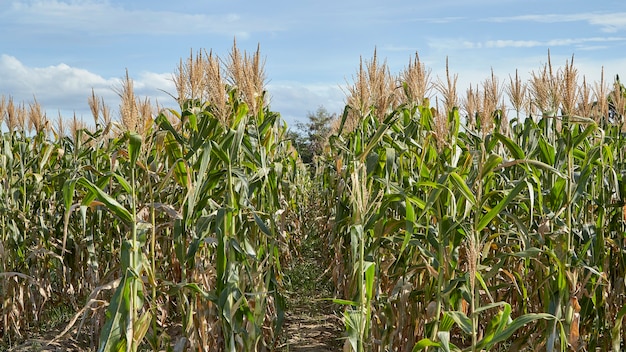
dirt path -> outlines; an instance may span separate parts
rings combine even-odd
[[[311,304],[298,307],[294,307],[287,312],[284,335],[285,334],[287,338],[287,342],[282,345],[281,351],[300,352],[334,352],[342,350],[343,342],[341,338],[343,330],[340,319],[334,311],[335,307],[330,303],[326,302],[321,302],[315,303],[311,302]]]
[[[61,333],[66,327],[64,323],[60,323],[55,327],[49,330],[40,333],[38,332],[31,332],[28,340],[8,350],[11,352],[24,352],[28,351],[49,352],[57,352],[66,351],[85,352],[93,350],[86,346],[90,346],[90,342],[89,337],[85,334],[76,335],[75,328],[69,333],[58,340],[52,341],[55,337]]]
[[[285,322],[280,343],[276,346],[278,352],[337,352],[343,350],[344,341],[343,336],[344,328],[341,320],[342,312],[342,307],[331,302],[328,298],[333,296],[333,289],[328,275],[325,270],[319,244],[309,238],[300,248],[300,254],[285,271],[285,278],[288,292],[286,294],[287,306]],[[49,330],[41,332],[31,332],[29,340],[9,350],[17,352],[36,351],[89,351],[90,341],[83,333],[78,338],[75,333],[68,334],[51,344],[48,343],[65,328],[65,324],[61,324]],[[4,350],[0,345],[0,351]]]
[[[287,308],[285,325],[283,334],[286,340],[278,350],[282,352],[333,352],[342,351],[344,341],[342,337],[344,329],[341,319],[341,307],[333,303],[326,298],[332,297],[332,286],[322,264],[323,260],[319,248],[319,244],[309,240],[301,248],[300,258],[295,260],[294,264],[287,270],[286,275],[291,283],[291,292],[287,296]]]

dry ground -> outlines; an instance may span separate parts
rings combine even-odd
[[[314,301],[312,300],[296,307],[292,307],[287,313],[284,334],[286,338],[286,342],[281,346],[280,351],[301,352],[334,352],[342,350],[343,342],[342,336],[343,326],[338,314],[335,312],[336,306],[330,302],[326,301]]]
[[[307,239],[302,246],[300,254],[286,271],[285,276],[288,281],[287,308],[282,337],[277,347],[277,352],[333,352],[342,351],[344,342],[343,335],[344,328],[341,319],[341,307],[327,299],[332,296],[333,289],[328,277],[324,270],[323,261],[318,244],[315,240]],[[65,329],[66,324],[61,322],[45,331],[31,331],[26,334],[30,337],[19,345],[8,350],[17,352],[36,351],[56,352],[61,351],[93,351],[97,338],[93,339],[83,332],[77,336],[75,329],[57,341],[49,342]],[[0,345],[0,352],[4,349]]]
[[[76,335],[75,330],[67,334],[63,337],[55,341],[51,342],[52,340],[64,330],[66,326],[63,322],[49,330],[44,332],[38,332],[34,331],[29,333],[29,338],[22,343],[8,350],[12,352],[22,352],[31,351],[50,352],[73,351],[77,352],[92,351],[90,347],[91,343],[91,338],[85,334]],[[0,350],[2,350],[1,345]]]
[[[286,271],[285,276],[290,281],[290,291],[287,295],[287,305],[286,320],[283,334],[285,339],[278,351],[285,352],[333,352],[342,351],[344,342],[343,335],[344,328],[341,320],[342,312],[341,307],[333,303],[328,298],[333,296],[333,288],[328,274],[325,269],[320,240],[311,236],[303,241],[300,250],[299,256]]]

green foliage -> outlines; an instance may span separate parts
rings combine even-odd
[[[443,120],[441,115],[433,115],[430,106],[401,105],[384,116],[374,116],[375,112],[358,116],[355,129],[331,137],[331,146],[317,180],[333,191],[327,196],[336,229],[326,237],[335,251],[342,252],[332,269],[348,282],[335,281],[338,297],[334,301],[347,305],[345,317],[346,331],[353,350],[405,350],[407,345],[416,350],[500,350],[513,345],[520,349],[543,343],[548,350],[565,350],[568,345],[610,349],[621,334],[620,328],[613,328],[613,318],[623,306],[624,301],[607,290],[624,272],[620,243],[624,232],[623,191],[614,180],[623,166],[616,154],[624,154],[624,139],[621,124],[607,125],[603,131],[593,119],[563,116],[561,125],[551,124],[547,115],[536,122],[533,116],[500,130],[473,129],[468,125],[457,127],[461,117],[455,108]],[[450,127],[444,135],[433,133],[435,126],[445,122]],[[620,265],[606,265],[617,259]]]
[[[309,113],[307,116],[307,122],[301,122],[296,124],[298,132],[291,130],[287,136],[293,141],[303,163],[309,165],[313,164],[315,157],[323,154],[324,149],[328,142],[328,138],[331,133],[331,124],[337,117],[333,114],[331,115],[323,106],[319,106],[315,113]]]
[[[302,192],[309,176],[285,137],[286,128],[278,116],[267,107],[253,115],[236,90],[229,91],[230,116],[228,125],[216,118],[214,105],[197,102],[183,102],[180,112],[172,111],[181,121],[173,124],[163,112],[143,134],[127,132],[115,138],[102,138],[102,131],[79,131],[75,139],[48,140],[43,134],[30,138],[15,132],[2,134],[2,167],[1,258],[0,293],[5,303],[2,313],[8,324],[0,329],[3,339],[17,337],[44,307],[67,301],[67,290],[75,290],[69,297],[76,304],[85,305],[78,318],[94,321],[93,329],[99,333],[98,351],[108,351],[173,348],[174,344],[195,348],[236,351],[269,348],[278,339],[284,319],[282,272],[284,254],[290,248]],[[168,336],[175,325],[182,326],[181,336]],[[26,310],[28,300],[36,303],[37,311]],[[25,288],[31,293],[26,297],[16,294]],[[103,300],[109,303],[96,309]]]
[[[347,346],[355,351],[380,350],[446,351],[527,350],[539,345],[548,350],[622,350],[624,335],[626,257],[624,251],[626,192],[626,148],[621,101],[626,95],[619,79],[607,99],[606,116],[578,116],[552,109],[507,124],[502,110],[465,116],[455,107],[443,113],[430,105],[428,99],[396,105],[388,109],[366,105],[358,111],[346,106],[337,133],[330,135],[331,115],[320,107],[301,128],[305,135],[290,134],[278,114],[263,104],[264,95],[252,102],[235,86],[225,86],[224,106],[194,98],[180,100],[180,109],[162,112],[140,133],[109,134],[110,125],[94,131],[80,129],[68,137],[13,130],[1,134],[0,143],[0,333],[4,346],[11,346],[50,313],[49,307],[67,301],[78,312],[71,322],[82,321],[98,340],[98,351],[170,350],[181,349],[228,351],[272,350],[279,338],[285,315],[283,269],[292,257],[302,226],[314,226],[333,279],[335,296],[332,301],[344,307]],[[301,266],[302,275],[318,272]],[[302,161],[313,163],[316,167],[307,169]]]

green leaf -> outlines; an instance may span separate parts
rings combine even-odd
[[[202,187],[195,187],[190,190],[190,197],[188,211],[193,212],[201,212],[203,207],[204,207],[210,198],[210,194],[203,193],[205,180],[209,174],[207,172],[210,159],[212,145],[208,142],[199,149],[200,159],[200,166],[195,165],[194,169],[197,169],[196,176],[195,185],[202,185]]]
[[[406,217],[405,215],[406,220],[405,227],[406,225],[405,232],[403,242],[400,249],[399,256],[403,253],[409,243],[410,240],[413,235],[416,218],[415,211],[411,199],[407,196],[405,199],[405,207]]]
[[[122,333],[126,331],[126,319],[130,313],[129,309],[130,301],[131,281],[135,280],[125,275],[120,280],[120,282],[106,312],[106,321],[101,331],[100,335],[98,352],[115,352],[125,350],[126,342]]]
[[[576,183],[576,189],[573,196],[571,201],[573,204],[577,204],[578,200],[583,196],[586,191],[587,187],[587,182],[592,173],[593,169],[590,167],[585,167],[581,172],[579,177]]]
[[[554,165],[555,163],[555,159],[556,155],[555,148],[551,145],[550,145],[546,139],[540,137],[539,141],[539,145],[540,151],[543,161],[550,165]]]
[[[510,337],[513,333],[527,324],[534,322],[538,320],[552,320],[557,319],[553,315],[545,313],[530,313],[524,315],[517,318],[510,324],[506,326],[506,328],[494,335],[492,339],[488,341],[484,339],[478,342],[477,347],[479,349],[488,349],[493,346],[497,343],[504,341]]]
[[[227,154],[217,142],[211,140],[212,144],[212,149],[211,149],[219,159],[223,161],[226,165],[230,165],[230,158]]]
[[[375,269],[375,263],[373,262],[366,261],[364,264],[365,277],[366,287],[366,294],[368,301],[372,301],[371,300],[373,296],[374,288],[374,281],[376,272]]]
[[[517,184],[501,201],[486,214],[481,218],[476,228],[476,231],[480,231],[486,227],[520,192],[526,185],[525,179],[522,179],[517,182]]]
[[[541,249],[535,247],[531,247],[526,250],[518,252],[513,253],[510,255],[522,258],[535,258],[543,252]]]
[[[136,164],[141,149],[142,139],[141,135],[134,133],[131,132],[129,138],[129,155],[132,166]]]
[[[507,148],[511,154],[514,159],[524,159],[526,158],[525,154],[521,148],[514,141],[507,137],[499,133],[495,133],[494,136],[504,144]]]
[[[82,177],[77,180],[77,183],[84,187],[91,192],[96,195],[99,200],[105,204],[108,209],[122,220],[129,226],[133,223],[134,219],[130,212],[105,192],[85,178]]]
[[[126,192],[129,194],[133,194],[132,189],[129,182],[122,176],[116,173],[112,173],[113,177],[117,180],[120,185],[124,190]]]
[[[435,342],[427,338],[425,338],[417,342],[411,351],[414,352],[420,351],[425,349],[428,347],[441,347],[441,343]]]
[[[387,169],[387,173],[390,174],[393,170],[396,163],[396,149],[394,148],[387,147],[386,149],[385,147],[386,157],[386,163],[385,168]]]
[[[439,339],[444,352],[450,352],[450,332],[448,331],[440,331],[436,334]]]
[[[66,180],[64,183],[63,190],[63,194],[65,210],[68,213],[71,209],[73,201],[75,186],[76,182],[75,178],[71,180]]]
[[[333,298],[332,301],[333,303],[341,305],[353,306],[355,307],[359,305],[357,302],[343,299],[335,298]]]
[[[472,324],[470,319],[465,313],[458,311],[448,311],[444,313],[451,318],[452,318],[457,325],[458,326],[467,334],[471,334],[472,328]]]
[[[257,214],[258,213],[254,213],[253,215],[255,222],[260,229],[264,234],[268,236],[272,236],[272,233],[265,223]]]
[[[196,114],[192,113],[189,113],[184,115],[188,120],[189,128],[192,131],[197,132],[198,130],[198,125],[197,123],[198,119]]]
[[[505,307],[509,304],[505,302],[493,302],[495,303],[490,303],[480,307],[476,308],[475,312],[478,313],[494,308],[499,307],[505,306]]]
[[[481,171],[480,178],[483,179],[490,173],[501,163],[502,163],[502,157],[496,154],[490,154],[486,161],[482,166]]]
[[[498,333],[502,331],[509,323],[510,316],[511,312],[511,307],[508,303],[500,302],[498,303],[503,303],[504,309],[499,311],[493,317],[490,321],[486,329],[484,334],[483,343],[488,345],[492,341],[494,336]]]
[[[367,145],[363,151],[358,157],[364,163],[366,159],[373,148],[378,144],[384,133],[388,130],[390,125],[387,123],[381,123],[376,132],[370,139],[369,137],[369,141]]]
[[[489,298],[489,300],[493,301],[493,297],[491,295],[489,288],[486,283],[480,271],[477,271],[476,274],[476,279],[484,290]],[[479,307],[477,310],[480,309]]]
[[[455,172],[451,172],[450,175],[450,179],[452,183],[463,195],[471,204],[473,207],[476,203],[476,200],[473,193],[472,192],[469,188],[464,180]]]
[[[613,351],[620,352],[621,348],[620,345],[623,340],[621,334],[623,319],[624,315],[626,315],[626,305],[624,305],[619,311],[615,319],[614,327],[611,330],[611,335]]]
[[[595,122],[596,121],[590,120],[590,124],[584,129],[582,133],[578,134],[574,139],[571,148],[574,149],[592,133],[597,129],[597,126]]]
[[[213,292],[204,290],[196,283],[185,283],[180,286],[181,289],[187,289],[195,293],[199,294],[204,298],[214,302],[217,302],[217,297]]]
[[[176,129],[173,127],[168,118],[162,111],[156,118],[155,123],[158,124],[161,129],[168,132],[167,135],[172,137],[176,141],[173,143],[177,143],[184,146],[185,142]],[[180,115],[177,111],[173,110],[169,110],[172,114],[180,119]]]
[[[359,328],[364,317],[362,312],[350,309],[349,309],[344,312],[344,323],[346,326],[348,340],[354,351],[358,351],[358,348],[360,340]]]
[[[176,180],[182,187],[189,188],[188,171],[187,166],[183,157],[182,146],[182,140],[171,133],[167,133],[165,136],[165,148],[168,155],[173,161],[173,170]]]

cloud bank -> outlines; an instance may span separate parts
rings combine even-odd
[[[87,101],[93,89],[96,94],[104,99],[106,104],[112,108],[113,118],[117,118],[117,110],[120,100],[115,90],[121,87],[121,77],[104,77],[84,69],[70,66],[62,63],[45,67],[30,67],[21,62],[18,58],[3,54],[0,59],[0,95],[11,96],[17,102],[32,102],[35,97],[42,106],[49,117],[56,117],[59,112],[65,117],[69,118],[75,114],[90,122],[91,116]],[[321,83],[313,84],[294,81],[279,81],[268,84],[267,88],[270,95],[272,110],[280,112],[283,119],[292,127],[298,121],[305,121],[308,113],[323,105],[328,111],[340,113],[343,109],[343,93],[338,85]],[[171,73],[140,72],[136,76],[130,71],[129,76],[133,79],[136,96],[143,98],[148,97],[153,104],[157,102],[164,107],[176,108],[176,103],[170,95],[176,95]]]
[[[36,98],[46,111],[49,116],[55,116],[58,112],[67,117],[76,113],[78,117],[91,118],[87,100],[93,88],[96,95],[102,97],[108,105],[115,111],[119,105],[119,98],[115,90],[121,86],[121,78],[117,77],[106,78],[84,69],[73,67],[63,63],[45,67],[28,67],[15,57],[4,54],[0,56],[0,77],[4,78],[0,82],[0,95],[11,96],[16,101],[29,102]],[[160,73],[142,72],[133,78],[136,94],[141,97],[148,96],[152,102],[159,101],[161,105],[172,104],[173,100],[164,92],[175,92],[174,86],[169,73]]]
[[[606,13],[591,12],[587,13],[561,14],[539,14],[502,17],[493,17],[484,20],[490,22],[505,23],[513,21],[518,21],[544,23],[584,22],[590,25],[598,27],[604,32],[613,33],[622,30],[626,30],[626,12],[614,12]]]
[[[233,12],[227,13],[188,13],[166,10],[132,9],[106,1],[85,0],[77,1],[43,0],[33,1],[23,0],[14,2],[0,11],[0,19],[21,26],[26,30],[35,26],[39,31],[43,28],[57,32],[77,30],[86,33],[110,36],[129,34],[162,35],[175,35],[192,33],[199,34],[218,34],[233,37],[248,38],[251,33],[284,30],[283,25],[274,21],[264,20],[263,17],[251,17]]]

